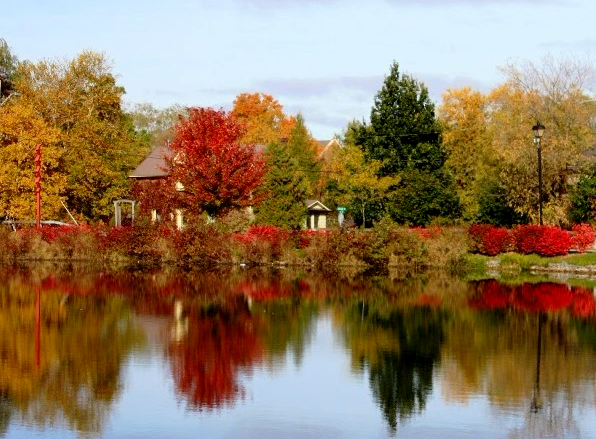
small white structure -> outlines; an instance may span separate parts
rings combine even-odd
[[[327,229],[327,215],[333,211],[317,200],[306,200],[307,214],[305,221],[305,228],[312,230]]]

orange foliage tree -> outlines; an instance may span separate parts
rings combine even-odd
[[[242,93],[235,98],[232,114],[236,119],[246,130],[241,139],[241,143],[246,144],[252,144],[267,145],[277,141],[281,138],[288,138],[291,131],[295,123],[295,119],[284,114],[282,105],[270,95],[261,93]]]

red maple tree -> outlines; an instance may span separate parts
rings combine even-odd
[[[238,142],[244,133],[244,128],[237,123],[232,115],[222,110],[218,111],[210,108],[190,108],[188,112],[188,118],[181,119],[175,127],[175,137],[169,146],[174,154],[167,161],[171,171],[170,181],[180,183],[184,189],[178,193],[177,200],[179,206],[196,213],[206,212],[211,218],[220,217],[234,209],[257,205],[262,199],[262,195],[257,196],[255,191],[261,184],[266,171],[264,158],[255,151],[254,145],[243,145]]]

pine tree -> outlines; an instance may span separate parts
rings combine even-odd
[[[268,224],[288,228],[301,228],[306,213],[305,202],[308,186],[304,174],[301,170],[297,160],[290,152],[288,145],[278,142],[269,145],[266,152],[268,157],[267,166],[269,170],[261,190],[266,193],[267,197],[255,211],[257,223]]]
[[[381,90],[377,93],[371,113],[370,124],[363,124],[356,128],[355,139],[364,152],[367,161],[379,160],[383,165],[378,172],[378,176],[390,176],[398,178],[400,182],[392,193],[387,193],[386,211],[395,220],[402,223],[421,225],[428,224],[434,217],[445,217],[452,218],[460,214],[459,202],[451,178],[444,168],[446,156],[441,144],[440,127],[435,117],[434,105],[430,100],[427,88],[408,75],[400,75],[398,64],[394,62]]]
[[[303,116],[298,113],[293,129],[291,130],[287,145],[288,150],[290,154],[295,160],[299,169],[303,174],[308,185],[308,196],[316,196],[319,184],[320,172],[320,165],[317,161],[317,154],[316,145],[312,137],[307,130]]]
[[[381,173],[386,175],[393,174],[406,170],[435,171],[441,168],[445,161],[445,155],[441,147],[439,135],[439,126],[435,118],[434,104],[430,100],[427,88],[408,75],[400,75],[398,64],[394,62],[381,90],[376,95],[374,105],[371,111],[370,125],[365,125],[359,134],[358,139],[368,159],[382,160],[384,164]]]

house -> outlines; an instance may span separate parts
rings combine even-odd
[[[316,142],[319,144],[317,160],[324,163],[330,163],[333,157],[341,146],[338,139],[335,137],[330,140],[320,140]]]
[[[157,181],[165,179],[169,176],[167,159],[173,156],[173,152],[166,146],[154,148],[144,160],[127,176],[138,181]],[[314,230],[327,228],[327,216],[333,211],[317,200],[306,200],[307,216],[304,221],[305,228]],[[335,138],[334,140],[321,142],[324,146],[320,151],[319,158],[324,160],[325,154],[330,154],[335,144],[340,145]],[[181,209],[176,209],[174,215],[177,227],[182,229],[183,225],[183,214]],[[157,221],[159,217],[157,210],[151,210],[151,216],[153,221]],[[256,145],[255,151],[262,153],[265,149],[265,145]],[[183,192],[184,188],[179,181],[176,185],[176,190]]]

